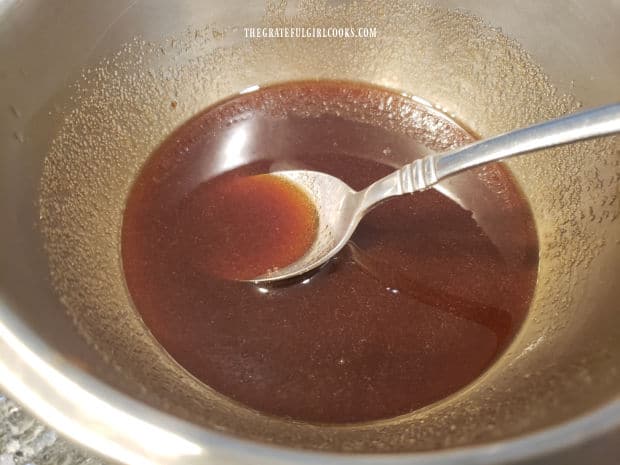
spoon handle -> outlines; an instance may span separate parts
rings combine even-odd
[[[403,193],[411,193],[431,186],[442,179],[472,167],[541,149],[620,132],[620,102],[581,112],[513,131],[460,148],[450,152],[427,156],[401,168],[398,172],[399,190]]]

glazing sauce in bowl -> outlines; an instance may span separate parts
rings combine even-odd
[[[368,421],[404,414],[448,396],[473,381],[487,369],[510,342],[525,317],[536,284],[538,245],[531,211],[507,169],[497,164],[464,173],[434,189],[387,201],[366,216],[349,243],[333,260],[312,274],[282,283],[261,286],[239,280],[302,255],[313,238],[316,219],[306,198],[289,185],[271,183],[262,174],[287,168],[320,170],[339,177],[358,190],[402,165],[433,150],[442,150],[473,141],[473,136],[449,118],[409,97],[379,88],[343,82],[315,81],[275,85],[219,103],[191,119],[165,140],[145,164],[128,197],[122,231],[122,260],[128,289],[139,314],[164,349],[195,377],[235,401],[262,412],[309,422],[336,423]]]

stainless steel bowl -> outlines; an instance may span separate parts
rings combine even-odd
[[[619,1],[436,1],[429,5],[398,1],[390,4],[354,3],[164,1],[5,0],[0,2],[0,145],[0,264],[0,384],[16,399],[62,433],[100,453],[129,464],[268,463],[478,464],[539,463],[616,463],[620,453],[620,288],[617,283],[620,270],[620,158],[617,141],[606,139],[549,151],[508,163],[533,207],[540,243],[539,281],[530,314],[521,332],[500,360],[476,382],[442,402],[392,420],[341,426],[312,425],[264,416],[233,402],[193,379],[162,351],[134,311],[124,285],[118,254],[121,216],[127,191],[143,161],[170,130],[208,104],[252,86],[287,80],[321,78],[358,80],[390,87],[424,98],[486,136],[573,110],[620,100]],[[349,39],[249,39],[243,27],[376,27],[378,37]]]

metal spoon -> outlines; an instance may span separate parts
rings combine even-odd
[[[356,192],[341,180],[325,173],[303,170],[282,171],[270,174],[291,181],[307,192],[314,203],[318,214],[318,229],[315,241],[306,254],[295,262],[285,267],[273,270],[252,280],[258,283],[285,279],[303,274],[323,264],[343,248],[355,230],[362,217],[371,209],[387,198],[427,189],[445,178],[472,167],[545,148],[620,132],[620,103],[593,109],[520,129],[488,139],[445,153],[431,155],[418,159],[370,185],[366,189]]]

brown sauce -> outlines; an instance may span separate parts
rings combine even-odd
[[[317,211],[308,195],[290,182],[272,175],[243,176],[234,171],[198,186],[179,210],[181,216],[176,234],[190,243],[193,250],[193,265],[208,274],[230,279],[247,280],[257,277],[273,269],[283,267],[292,263],[303,256],[315,239],[317,231]]]
[[[365,217],[348,245],[333,260],[309,276],[267,287],[223,278],[254,273],[275,257],[290,260],[308,245],[288,241],[282,250],[269,229],[276,223],[290,227],[291,237],[315,224],[308,210],[295,220],[281,214],[295,210],[284,203],[290,198],[270,185],[260,195],[276,195],[283,203],[255,201],[246,177],[286,168],[319,170],[339,177],[358,190],[408,161],[432,151],[472,141],[471,135],[447,118],[407,97],[378,88],[340,82],[306,82],[277,85],[232,98],[199,114],[176,131],[153,154],[134,183],[127,202],[122,233],[122,258],[128,288],[136,307],[149,329],[169,354],[197,378],[227,396],[258,411],[305,421],[336,423],[366,421],[401,415],[444,398],[478,378],[508,345],[524,319],[536,282],[538,246],[531,212],[507,170],[498,164],[459,175],[442,188],[388,200]],[[237,213],[247,219],[252,231],[228,229],[213,219],[232,214],[231,224],[237,224]]]

